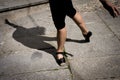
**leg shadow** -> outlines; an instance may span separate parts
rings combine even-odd
[[[82,43],[89,43],[87,41],[83,40],[79,40],[71,39],[67,38],[66,41],[71,42]]]

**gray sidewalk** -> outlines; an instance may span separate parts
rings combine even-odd
[[[7,11],[19,9],[28,7],[35,6],[46,3],[48,3],[48,0],[0,0],[0,12],[6,12]]]
[[[93,35],[91,38],[91,42],[89,43],[84,43],[84,39],[78,27],[77,26],[70,18],[66,17],[67,33],[67,40],[65,46],[66,52],[70,54],[66,56],[68,56],[67,59],[67,65],[63,67],[59,66],[56,62],[54,57],[55,53],[56,43],[56,30],[53,23],[51,16],[50,10],[48,4],[38,5],[39,6],[30,7],[2,13],[0,13],[0,80],[120,80],[120,25],[120,17],[116,18],[113,19],[103,8],[99,8],[100,3],[95,9],[95,4],[90,7],[86,6],[87,2],[83,1],[75,0],[74,3],[78,11],[80,11],[83,18],[89,30],[93,31]],[[8,19],[10,23],[6,23],[4,19]],[[78,4],[84,3],[83,6],[82,6]],[[85,7],[84,9],[81,8]]]

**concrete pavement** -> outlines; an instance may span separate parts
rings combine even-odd
[[[35,6],[46,3],[48,3],[48,0],[0,0],[0,12],[4,12],[14,10],[28,7]]]
[[[119,26],[120,26],[119,20],[120,22],[120,17],[113,19],[103,8],[99,8],[99,6],[95,8],[93,5],[90,7],[87,6],[86,8],[82,9],[86,4],[82,6],[78,4],[84,2],[85,3],[87,2],[76,0],[74,2],[74,4],[78,11],[80,11],[83,18],[88,28],[89,29],[93,32],[93,36],[91,38],[91,42],[89,43],[84,43],[84,39],[82,35],[77,26],[70,18],[66,17],[67,33],[67,40],[65,46],[66,52],[70,54],[67,58],[67,65],[63,67],[59,66],[56,62],[54,57],[55,53],[56,43],[56,30],[52,21],[49,5],[47,4],[26,8],[8,12],[0,13],[0,80],[120,80],[120,30]],[[8,19],[10,23],[6,23],[4,19]]]

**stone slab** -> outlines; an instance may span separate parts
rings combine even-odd
[[[73,77],[73,80],[114,80],[115,78],[119,80],[120,74],[120,61],[119,63],[120,56],[106,56],[108,57],[104,57],[88,58],[83,58],[79,57],[79,59],[77,58],[70,61],[71,68],[73,75],[74,79]]]
[[[0,54],[8,54],[12,52],[24,50],[22,51],[28,51],[32,49],[42,49],[52,47],[56,47],[56,38],[55,40],[56,34],[56,30],[52,21],[50,11],[48,7],[48,5],[43,5],[41,6],[27,9],[23,9],[9,12],[7,13],[1,13],[0,17],[1,27],[0,25],[1,39],[1,50],[2,52]],[[5,21],[5,19],[9,19],[7,20],[11,23],[10,24],[6,24]],[[35,10],[39,8],[39,10]],[[44,9],[42,8],[43,6],[44,8]],[[13,25],[10,25],[11,24]]]
[[[31,0],[1,0],[0,3],[0,12],[11,11],[9,10],[14,10],[27,7],[38,5],[45,3],[49,2],[47,1],[49,0],[33,0],[35,1]]]
[[[67,29],[68,27],[68,38],[71,39],[67,41],[65,46],[66,50],[69,53],[73,54],[74,58],[84,57],[84,58],[88,57],[90,58],[97,57],[101,57],[111,55],[119,55],[120,51],[120,44],[117,44],[120,42],[116,36],[110,31],[101,19],[97,16],[95,12],[87,12],[86,14],[86,12],[82,14],[83,18],[84,19],[87,26],[89,30],[91,30],[93,32],[93,36],[91,37],[91,41],[90,43],[86,43],[85,44],[84,39],[81,33],[81,32],[77,26],[69,19],[67,20],[68,24]],[[71,58],[70,56],[69,58]]]
[[[39,11],[34,12],[36,8],[30,8],[13,11],[0,14],[0,37],[3,37],[1,38],[0,39],[0,75],[7,75],[11,74],[12,75],[20,73],[33,72],[44,70],[60,69],[67,68],[67,66],[61,67],[57,64],[55,59],[54,56],[56,51],[55,46],[56,48],[55,34],[57,33],[50,31],[48,31],[49,29],[54,31],[55,29],[52,22],[50,14],[50,9],[49,11],[48,5],[44,5],[44,10],[43,8],[43,4],[42,7],[39,7]],[[7,24],[5,20],[6,19],[8,20]],[[51,23],[49,22],[50,20],[51,22]],[[47,23],[49,24],[46,24]]]
[[[101,10],[100,8],[96,13],[97,13],[107,26],[117,37],[117,39],[118,37],[120,41],[120,27],[119,29],[120,25],[120,16],[116,18],[111,17],[109,13],[104,9]],[[120,12],[120,9],[119,10]],[[107,14],[109,15],[106,15]]]
[[[94,12],[86,12],[81,14],[83,17],[84,21],[85,21],[88,28],[90,30],[93,32],[93,36],[91,38],[91,42],[89,43],[84,43],[83,38],[79,29],[79,27],[78,29],[69,18],[67,19],[68,25],[70,27],[67,27],[69,31],[68,34],[68,38],[70,38],[71,39],[67,41],[65,46],[66,50],[66,51],[74,56],[70,57],[69,55],[68,59],[70,60],[70,65],[72,72],[73,76],[73,80],[106,80],[119,79],[120,73],[120,64],[119,60],[120,56],[120,42],[119,40],[114,34],[108,27],[100,17]],[[115,22],[119,21],[115,19],[114,22]]]
[[[51,70],[45,71],[31,72],[18,74],[10,75],[0,76],[0,80],[72,80],[71,77],[71,76],[68,69],[62,69],[58,70]]]
[[[61,67],[57,64],[54,58],[51,54],[45,53],[47,52],[34,50],[32,51],[17,51],[14,53],[8,54],[10,55],[5,55],[0,57],[0,75],[10,75],[19,73],[32,72],[44,70],[49,70],[63,68],[67,68],[67,66]]]

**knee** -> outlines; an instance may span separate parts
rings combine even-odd
[[[63,23],[57,22],[59,23],[54,23],[57,30],[58,31],[60,31],[64,29],[65,27],[65,22]]]

